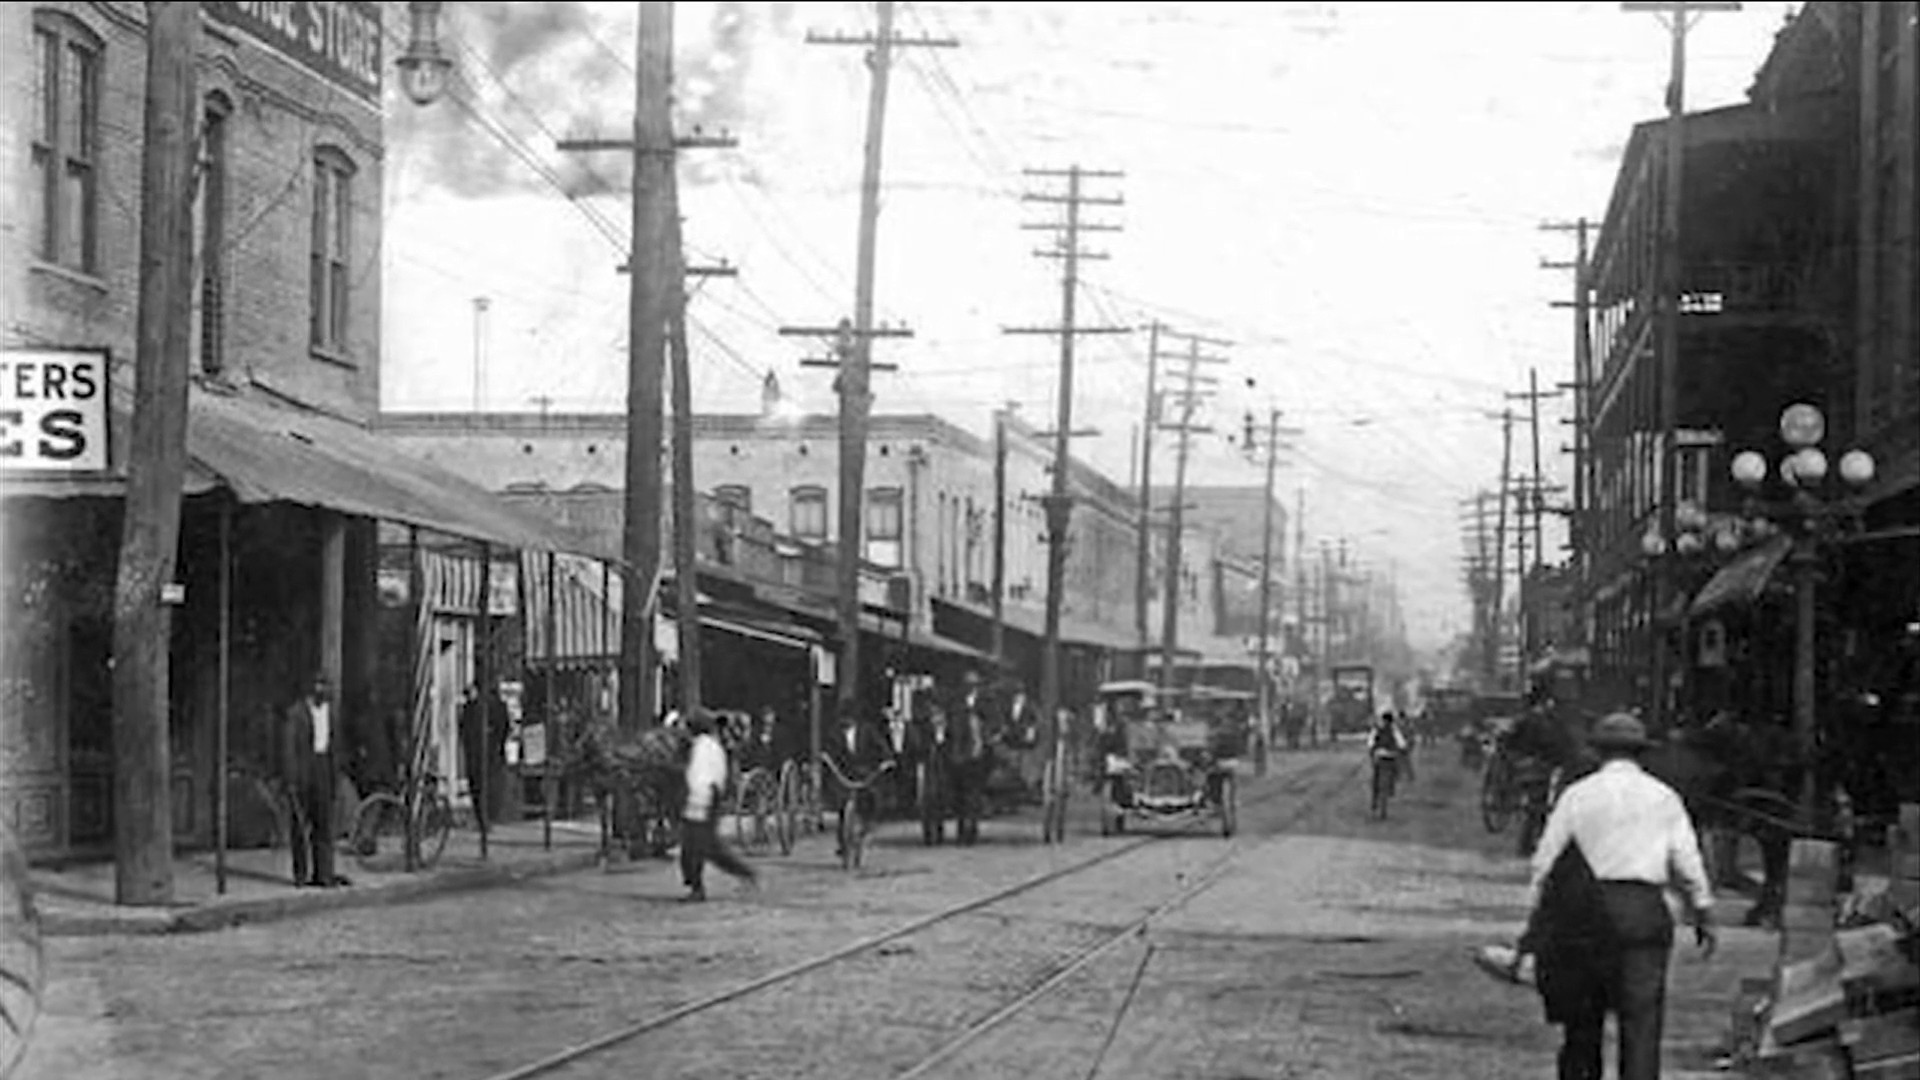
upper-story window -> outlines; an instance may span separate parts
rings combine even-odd
[[[311,234],[310,297],[311,346],[316,350],[338,356],[347,355],[349,322],[352,183],[355,169],[350,159],[334,148],[322,148],[315,154]]]
[[[99,38],[76,20],[59,12],[37,11],[34,17],[35,55],[34,114],[36,118],[31,153],[35,182],[31,196],[38,204],[34,217],[38,230],[36,250],[40,259],[87,273],[97,271],[97,159],[102,45]]]
[[[224,289],[227,241],[225,219],[228,165],[227,135],[231,104],[223,95],[215,94],[208,99],[199,144],[194,207],[194,259],[196,282],[193,304],[191,355],[198,357],[201,372],[210,375],[219,374],[224,368]]]
[[[817,486],[794,487],[790,495],[790,524],[792,535],[800,539],[817,541],[827,539],[827,494],[824,488]]]
[[[721,504],[733,507],[743,514],[750,514],[752,510],[752,500],[751,489],[745,485],[720,485],[713,489],[714,498]]]
[[[903,556],[902,543],[904,529],[903,512],[903,493],[899,487],[872,488],[868,494],[866,521],[866,559],[873,564],[888,568],[900,568]]]

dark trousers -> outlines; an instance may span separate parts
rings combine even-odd
[[[680,863],[684,886],[698,893],[704,893],[704,866],[710,862],[733,877],[748,880],[755,878],[755,871],[728,848],[719,838],[716,821],[710,818],[703,821],[682,819]]]
[[[309,777],[293,786],[292,793],[297,812],[290,816],[290,844],[294,884],[331,885],[335,879],[333,821],[334,785],[332,766],[329,762],[315,765]]]
[[[1666,978],[1672,939],[1672,922],[1658,888],[1619,882],[1601,882],[1600,889],[1615,928],[1616,939],[1605,947],[1558,959],[1566,972],[1555,991],[1565,995],[1556,1002],[1555,1013],[1563,1028],[1563,1044],[1558,1057],[1559,1080],[1602,1080],[1602,1038],[1607,1014],[1615,1016],[1618,1039],[1618,1077],[1622,1080],[1657,1080],[1660,1074]]]

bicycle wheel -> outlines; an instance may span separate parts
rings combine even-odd
[[[416,822],[416,837],[418,844],[418,868],[424,870],[433,867],[444,851],[449,839],[454,818],[451,802],[443,795],[436,794],[429,797],[424,797],[418,806]]]
[[[1512,784],[1511,765],[1502,754],[1496,754],[1488,763],[1483,779],[1480,805],[1483,824],[1489,833],[1499,834],[1507,827],[1513,810],[1511,788]]]
[[[397,796],[384,792],[377,792],[367,796],[358,804],[349,833],[348,847],[362,869],[371,872],[395,872],[405,869],[406,817],[404,805]]]

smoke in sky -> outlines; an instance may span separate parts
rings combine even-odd
[[[631,157],[620,152],[562,153],[554,145],[559,138],[627,138],[632,130],[637,4],[480,2],[447,5],[442,42],[456,69],[447,97],[429,108],[416,107],[396,92],[390,95],[387,114],[389,145],[434,186],[468,198],[562,190],[571,198],[624,190],[630,182]],[[770,88],[756,84],[758,54],[774,44],[799,42],[791,3],[675,4],[675,125],[680,132],[738,133],[751,127]],[[704,153],[685,156],[681,176],[693,185],[718,179],[724,169],[751,183],[757,179],[727,155]]]

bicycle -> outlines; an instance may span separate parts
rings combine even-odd
[[[1370,813],[1375,820],[1384,820],[1388,815],[1388,805],[1396,787],[1399,768],[1399,754],[1393,750],[1377,749],[1372,752],[1372,775]]]
[[[401,870],[423,870],[432,868],[444,852],[454,821],[452,804],[442,789],[440,778],[429,769],[403,779],[399,793],[378,790],[364,797],[357,806],[351,828],[342,845],[368,871],[392,871],[397,854]]]
[[[838,828],[839,851],[842,867],[851,871],[860,868],[866,839],[871,829],[860,806],[861,800],[883,776],[894,769],[895,761],[884,761],[865,782],[855,782],[846,777],[832,758],[823,755],[821,759],[844,793],[840,809]]]

